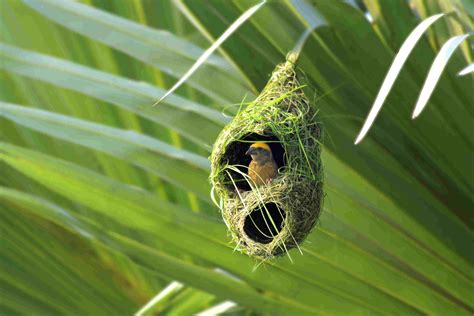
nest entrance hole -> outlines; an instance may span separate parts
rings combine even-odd
[[[236,166],[241,173],[248,174],[248,167],[251,161],[251,157],[244,154],[254,142],[265,142],[270,146],[273,156],[279,168],[280,168],[286,165],[285,154],[284,148],[279,139],[275,136],[270,134],[262,135],[255,133],[250,133],[238,140],[231,142],[227,147],[222,161],[225,163]],[[226,185],[229,190],[235,191],[234,183],[239,190],[247,191],[251,190],[250,185],[242,174],[233,170],[229,170],[232,181],[226,173]]]
[[[287,214],[274,203],[268,203],[263,206],[260,206],[252,211],[245,219],[243,229],[247,236],[254,241],[264,244],[268,244],[273,240],[275,236],[279,234],[283,228],[286,215]]]

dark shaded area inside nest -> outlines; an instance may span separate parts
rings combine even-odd
[[[268,203],[255,209],[245,218],[243,230],[250,239],[263,244],[267,244],[271,242],[278,233],[280,233],[284,225],[284,221],[286,217],[286,213],[282,210],[274,203]]]
[[[279,168],[280,168],[286,165],[284,148],[277,137],[269,134],[263,135],[255,133],[250,133],[241,138],[240,140],[232,142],[227,146],[226,151],[222,158],[222,164],[235,165],[242,173],[247,174],[248,172],[248,167],[251,161],[251,157],[244,154],[253,143],[258,141],[267,143],[270,147],[274,158]],[[243,175],[235,171],[229,170],[229,172],[238,189],[246,191],[252,190],[249,184],[245,179]],[[225,184],[228,189],[232,191],[236,191],[234,185],[228,175],[225,173]]]

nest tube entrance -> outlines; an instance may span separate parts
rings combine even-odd
[[[283,176],[270,185],[259,188],[255,191],[241,194],[241,198],[231,198],[226,200],[222,214],[233,239],[238,245],[237,249],[253,257],[265,260],[284,254],[290,249],[297,247],[305,238],[314,226],[317,220],[321,206],[322,190],[322,184],[309,183],[303,179],[295,179],[288,176]]]
[[[281,231],[284,226],[284,222],[287,214],[274,203],[274,202],[262,205],[253,210],[246,216],[244,221],[243,230],[247,236],[249,238],[257,242],[264,244],[270,243]]]
[[[288,61],[276,67],[269,82],[257,99],[235,117],[231,123],[223,129],[215,144],[210,158],[211,162],[210,180],[225,222],[233,240],[237,245],[237,249],[250,256],[264,260],[287,253],[289,249],[297,247],[304,240],[316,223],[321,209],[323,197],[323,176],[320,156],[322,129],[317,117],[317,113],[310,105],[296,77],[293,63]],[[250,145],[256,141],[268,143],[279,169],[278,174],[271,182],[258,186],[253,185],[249,180],[248,169],[251,158],[245,154]]]

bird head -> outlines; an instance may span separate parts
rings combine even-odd
[[[272,159],[272,153],[269,145],[265,143],[261,142],[257,142],[253,144],[249,147],[249,148],[245,154],[251,156],[253,160],[263,163]]]

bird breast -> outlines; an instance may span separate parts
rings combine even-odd
[[[260,163],[254,160],[250,162],[249,168],[248,175],[257,186],[267,183],[277,176],[278,170],[276,163],[272,160],[268,161],[264,163]]]

